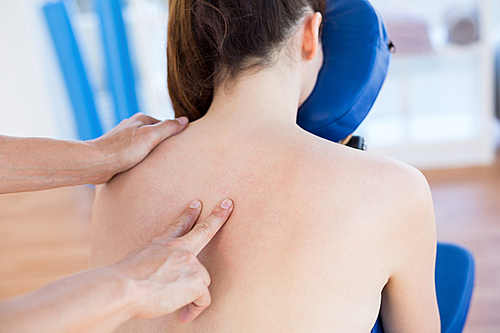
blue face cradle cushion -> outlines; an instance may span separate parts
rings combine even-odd
[[[352,134],[364,119],[372,107],[386,77],[391,60],[390,43],[383,21],[367,0],[328,0],[323,24],[322,39],[324,58],[324,62],[313,91],[309,97],[298,110],[297,123],[303,129],[325,139],[336,142],[343,139]]]

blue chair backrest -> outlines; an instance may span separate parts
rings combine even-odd
[[[437,298],[441,320],[441,333],[457,333],[462,332],[464,326],[471,300],[474,283],[474,273],[475,269],[474,260],[471,253],[467,250],[461,247],[455,245],[439,243],[437,248],[436,269],[435,273]]]

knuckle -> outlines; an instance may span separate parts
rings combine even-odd
[[[170,256],[170,259],[175,263],[184,268],[190,268],[192,259],[189,252],[187,251],[182,251],[176,250],[178,251],[173,251]]]
[[[186,263],[191,264],[192,264],[196,265],[198,261],[197,257],[192,253],[188,251],[186,251],[185,254],[185,259]]]
[[[135,123],[135,119],[132,117],[131,118],[127,118],[120,121],[118,125],[115,126],[115,129],[119,129],[123,130],[128,128],[131,127],[131,124]]]
[[[179,217],[179,218],[172,222],[169,226],[173,229],[179,229],[183,228],[185,224],[185,220],[181,217]]]
[[[212,229],[208,223],[204,222],[202,222],[196,226],[197,232],[201,233],[204,236],[209,235],[212,231]]]
[[[175,220],[169,224],[169,229],[174,229],[174,230],[187,228],[186,227],[186,225],[192,220],[194,216],[194,212],[191,209],[184,212]]]
[[[144,115],[145,117],[145,114],[141,112],[139,112],[135,114],[129,119],[136,120],[138,120],[142,118]]]
[[[192,208],[187,208],[181,215],[179,219],[183,219],[184,221],[192,219],[194,216],[196,209]]]
[[[163,125],[167,131],[173,131],[177,129],[177,126],[178,122],[173,120],[167,120]]]
[[[204,279],[205,281],[202,271],[198,269],[197,268],[194,274],[195,281],[196,281],[198,285],[202,285],[204,286],[205,284]]]
[[[207,289],[207,283],[206,285],[205,279],[201,271],[197,270],[197,271],[193,273],[192,278],[192,282],[194,287],[195,285],[197,289],[201,291],[205,290],[206,287]]]
[[[186,251],[184,251],[183,254],[182,259],[185,265],[189,268],[195,270],[195,268],[197,265],[197,261],[198,261],[196,257],[193,253]]]
[[[171,247],[178,249],[183,249],[188,247],[189,246],[189,242],[186,239],[182,238],[177,238],[173,240],[172,239],[171,244],[170,242]]]
[[[144,135],[147,141],[154,141],[158,140],[159,134],[154,128],[150,127],[146,127],[145,129],[144,127],[145,133]]]
[[[210,214],[213,216],[217,218],[218,219],[225,219],[226,215],[226,212],[223,210],[219,208],[217,208]]]
[[[167,237],[165,235],[161,234],[157,236],[155,236],[155,237],[151,239],[151,243],[164,243],[167,239]]]
[[[141,138],[142,142],[143,142],[151,149],[153,149],[160,141],[160,135],[152,128],[151,128],[144,127],[139,129],[142,131]]]

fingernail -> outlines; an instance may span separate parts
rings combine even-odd
[[[229,199],[225,199],[220,205],[221,208],[225,209],[229,209],[232,205],[232,201]]]
[[[192,208],[199,208],[201,203],[200,202],[199,200],[196,200],[192,202],[189,207]]]
[[[188,118],[186,117],[181,117],[174,119],[176,120],[182,125],[184,125],[188,123]]]

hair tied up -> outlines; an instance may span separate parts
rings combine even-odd
[[[324,14],[326,0],[169,0],[169,14],[167,44],[167,80],[169,92],[176,117],[185,116],[193,121],[203,116],[211,105],[215,88],[226,83],[244,71],[270,65],[274,52],[282,46],[293,29],[302,17],[308,7],[317,12]]]

